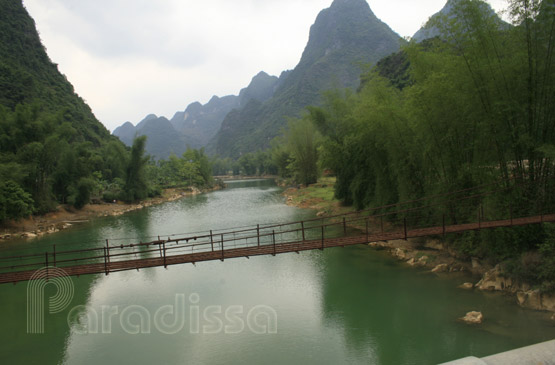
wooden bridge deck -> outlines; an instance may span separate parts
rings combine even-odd
[[[150,251],[126,253],[111,253],[119,247],[105,247],[103,255],[60,261],[56,265],[56,253],[50,254],[46,253],[43,260],[27,265],[15,265],[11,267],[11,271],[0,272],[0,283],[15,283],[30,280],[39,269],[53,265],[63,270],[53,270],[47,274],[47,278],[53,278],[60,275],[77,276],[91,274],[106,274],[123,271],[155,267],[166,267],[179,264],[218,260],[265,255],[275,255],[287,253],[363,244],[374,242],[403,239],[463,232],[475,230],[527,225],[548,222],[555,222],[555,214],[463,224],[442,225],[426,228],[410,229],[404,228],[392,232],[368,233],[347,235],[344,217],[343,222],[345,235],[340,237],[326,237],[324,233],[324,225],[315,228],[321,228],[322,234],[320,238],[303,240],[295,239],[288,241],[276,243],[275,231],[271,234],[260,234],[260,228],[256,228],[256,235],[231,239],[224,241],[223,234],[220,241],[214,241],[214,235],[205,236],[205,242],[188,245],[192,237],[187,238],[152,242],[145,247],[156,247]],[[167,254],[172,249],[165,246],[169,243],[174,243],[178,246],[180,241],[188,243],[185,247],[193,252],[182,254]],[[156,252],[157,256],[127,259],[127,257]],[[303,228],[289,231],[285,233],[304,234],[308,228]],[[245,247],[228,244],[227,249],[224,242],[232,242],[236,243],[245,240]],[[85,254],[99,249],[93,249],[71,251],[76,254]],[[15,271],[19,267],[32,266],[36,265],[33,270],[27,270]],[[89,259],[96,262],[70,265],[70,262],[83,262]],[[261,237],[267,238],[265,243],[261,244]],[[54,262],[49,261],[49,255],[53,256]],[[195,248],[201,252],[194,252]],[[267,243],[269,238],[272,243]],[[251,244],[247,244],[250,238]]]

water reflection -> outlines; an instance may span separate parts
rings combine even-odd
[[[71,332],[66,319],[72,307],[80,305],[87,305],[96,276],[87,276],[78,278],[72,278],[75,290],[70,306],[59,314],[48,314],[48,305],[45,306],[44,327],[44,334],[27,334],[27,283],[20,283],[14,286],[8,284],[0,286],[1,299],[0,306],[0,321],[1,325],[0,338],[0,352],[4,358],[3,363],[18,363],[25,364],[38,363],[53,364],[62,363],[64,359],[66,346],[69,341]],[[51,285],[47,285],[44,295],[47,300],[56,294],[56,289]]]
[[[472,278],[460,277],[436,278],[433,274],[400,265],[386,254],[373,251],[365,247],[354,247],[347,249],[335,249],[327,251],[323,257],[324,273],[322,303],[325,321],[330,325],[340,323],[349,351],[358,357],[371,352],[379,364],[411,364],[438,363],[472,355],[481,357],[547,340],[555,336],[555,329],[546,322],[546,317],[538,313],[522,310],[504,296],[460,290],[456,286]],[[482,311],[487,321],[479,327],[466,325],[456,320],[472,309]]]
[[[372,363],[395,364],[436,363],[470,355],[480,356],[555,338],[555,329],[534,312],[520,310],[506,298],[459,290],[456,286],[469,278],[452,278],[439,280],[427,273],[404,267],[384,254],[360,246],[283,255],[237,259],[175,266],[77,278],[73,279],[76,291],[72,306],[82,305],[99,313],[106,307],[119,308],[110,333],[79,334],[77,324],[67,325],[68,310],[46,318],[47,336],[26,335],[26,284],[0,286],[0,319],[2,326],[0,348],[8,363],[64,363],[73,364],[124,363],[148,364],[153,363],[281,363]],[[297,221],[313,217],[313,212],[286,206],[280,190],[272,181],[230,182],[228,189],[149,208],[120,217],[107,217],[31,243],[24,248],[39,251],[55,243],[60,246],[69,241],[87,247],[103,246],[107,237],[112,244],[144,242],[158,236],[240,227],[247,225]],[[246,312],[258,304],[274,308],[278,316],[278,334],[259,335],[247,330],[237,334],[194,332],[190,331],[190,309],[220,306],[223,310],[240,305]],[[175,303],[177,295],[185,296],[187,326],[176,335],[166,335],[152,328],[151,333],[134,335],[125,332],[120,320],[124,308],[140,306],[153,316],[159,308]],[[483,326],[471,327],[455,321],[470,310],[481,310],[487,318]],[[157,255],[140,250],[138,256]],[[189,299],[194,293],[199,297],[195,303]],[[200,325],[210,324],[202,318]]]

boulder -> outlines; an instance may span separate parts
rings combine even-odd
[[[539,310],[545,309],[542,306],[542,296],[539,290],[537,288],[536,290],[532,290],[524,292],[525,291],[519,291],[517,294],[517,301],[520,306],[525,308]]]
[[[429,259],[429,257],[427,256],[423,256],[421,257],[417,260],[417,264],[423,266],[425,266],[427,263]]]
[[[493,269],[485,273],[483,277],[480,281],[476,286],[481,290],[490,290],[501,291],[512,288],[514,284],[511,278],[507,278],[502,275],[499,265]]]
[[[415,266],[416,264],[416,262],[414,258],[411,258],[411,259],[407,261],[407,264],[411,266]]]
[[[449,266],[446,264],[439,264],[433,269],[432,270],[433,273],[441,273],[448,272],[449,270]]]
[[[468,282],[466,283],[465,283],[459,286],[459,288],[467,290],[470,290],[474,288],[474,284],[469,282]]]
[[[370,245],[369,246],[373,248],[379,249],[383,249],[388,248],[388,245],[384,242],[372,242],[368,244]]]
[[[473,311],[468,313],[467,313],[465,317],[460,318],[460,320],[468,324],[481,324],[483,321],[483,315],[481,312]]]
[[[526,302],[527,296],[525,292],[520,291],[518,292],[517,293],[517,301],[520,306],[524,306],[525,302]]]
[[[541,299],[542,309],[553,312],[555,312],[555,295],[553,294],[547,294],[545,293],[541,295]]]
[[[393,255],[399,259],[402,260],[406,260],[407,258],[406,251],[400,248],[396,248],[393,252]]]

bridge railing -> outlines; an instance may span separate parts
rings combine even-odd
[[[508,187],[492,190],[479,191],[483,188],[478,187],[401,203],[338,215],[319,217],[302,221],[260,225],[220,231],[211,231],[176,237],[159,238],[149,242],[114,244],[107,240],[103,246],[84,249],[61,249],[55,245],[44,252],[10,256],[0,256],[0,274],[12,272],[37,270],[47,266],[66,267],[82,265],[104,265],[107,273],[114,264],[133,260],[164,259],[182,255],[198,254],[218,251],[223,252],[239,249],[281,245],[297,245],[314,240],[326,240],[353,235],[365,235],[369,238],[398,232],[397,236],[407,238],[409,231],[434,226],[443,228],[443,234],[447,233],[445,227],[450,225],[472,223],[478,223],[478,229],[481,222],[499,219],[516,219],[522,215],[513,208],[510,200],[506,207],[493,199],[496,193],[505,191]],[[544,206],[540,205],[539,214],[543,214]],[[458,212],[467,211],[462,214],[455,214],[454,206]],[[496,204],[490,203],[494,209],[487,205],[491,200]],[[533,210],[527,210],[527,215]]]

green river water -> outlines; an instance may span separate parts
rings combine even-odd
[[[50,313],[48,301],[57,291],[51,284],[46,287],[44,295],[44,334],[27,334],[27,308],[29,292],[27,283],[0,286],[0,351],[3,364],[362,364],[432,364],[469,356],[485,356],[555,338],[555,327],[546,313],[523,310],[514,304],[514,299],[502,295],[461,290],[456,286],[473,279],[459,274],[437,278],[434,274],[405,266],[382,252],[363,246],[282,255],[208,262],[126,272],[70,278],[74,289],[70,305],[60,313]],[[313,217],[314,212],[286,206],[280,190],[271,180],[229,182],[228,189],[188,198],[116,217],[102,218],[38,240],[2,243],[1,255],[42,252],[47,247],[78,242],[83,247],[102,246],[105,239],[126,238],[128,243],[149,240],[152,236],[185,233],[268,223],[295,221]],[[483,311],[485,322],[478,326],[465,325],[456,319],[473,310]]]

